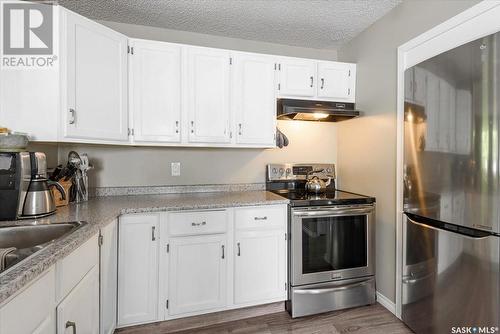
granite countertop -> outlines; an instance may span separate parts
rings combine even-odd
[[[30,258],[0,274],[0,304],[35,279],[46,270],[88,240],[101,229],[120,215],[134,213],[208,209],[260,205],[287,204],[288,200],[278,195],[265,191],[246,191],[240,192],[191,193],[179,194],[148,195],[130,196],[115,196],[96,198],[84,203],[70,205],[58,209],[56,214],[43,219],[0,222],[0,226],[55,223],[60,222],[84,221],[88,223],[64,237],[54,242]]]

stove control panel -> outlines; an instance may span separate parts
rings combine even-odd
[[[311,175],[315,175],[322,179],[326,179],[330,177],[335,180],[335,164],[293,164],[289,163],[287,164],[271,164],[267,165],[267,173],[266,177],[267,181],[280,181],[305,180],[309,172]]]

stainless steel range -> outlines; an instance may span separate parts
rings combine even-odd
[[[289,297],[287,303],[287,310],[293,317],[297,317],[375,303],[375,256],[374,252],[375,232],[375,198],[338,190],[335,186],[335,164],[269,164],[267,168],[267,179],[266,186],[268,190],[290,199],[289,224],[289,264],[288,268],[289,288]]]

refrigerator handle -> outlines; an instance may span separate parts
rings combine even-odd
[[[444,231],[459,234],[467,238],[477,240],[483,239],[495,235],[488,232],[451,224],[436,220],[416,215],[415,214],[405,213],[409,221],[414,224],[422,226],[438,231]]]

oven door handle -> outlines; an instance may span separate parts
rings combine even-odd
[[[341,291],[353,288],[363,286],[369,283],[372,280],[364,280],[366,281],[358,282],[354,283],[337,287],[328,288],[320,289],[322,288],[310,289],[300,289],[294,290],[294,293],[297,294],[310,295],[314,295],[330,293],[334,292]]]
[[[312,211],[304,210],[294,210],[293,213],[294,216],[304,217],[327,216],[348,216],[373,213],[374,209],[373,207],[366,207],[364,208],[357,208],[341,209],[335,208],[337,209],[316,210]]]

